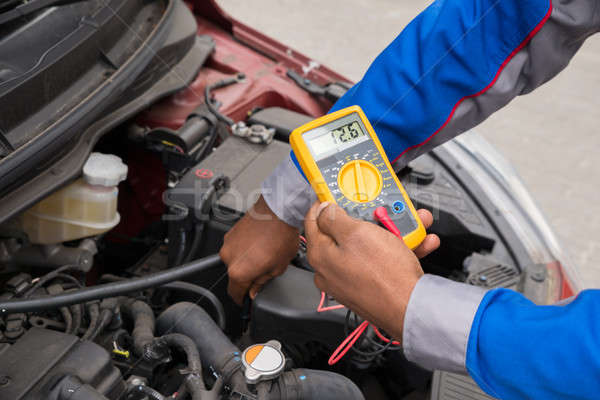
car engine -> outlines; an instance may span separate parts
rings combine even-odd
[[[122,1],[137,35],[128,41],[114,39],[120,22],[105,15],[111,25],[99,51],[94,40],[79,44],[97,52],[98,64],[89,68],[98,82],[84,79],[88,75],[54,65],[52,75],[29,83],[64,80],[75,73],[90,86],[122,82],[112,98],[80,113],[81,123],[59,132],[54,140],[38,147],[9,173],[0,173],[0,399],[56,400],[265,399],[425,399],[434,383],[446,378],[408,362],[399,348],[370,327],[341,362],[331,367],[326,361],[341,341],[363,321],[314,286],[312,269],[306,257],[306,242],[299,236],[297,253],[286,273],[268,283],[255,299],[238,306],[227,295],[227,272],[218,255],[224,236],[258,199],[261,183],[290,152],[288,137],[294,128],[323,114],[351,87],[342,77],[323,67],[312,67],[308,59],[240,24],[234,30],[212,1]],[[416,206],[434,211],[435,222],[430,231],[441,236],[442,248],[421,261],[426,272],[485,287],[510,287],[542,300],[548,298],[546,267],[536,265],[509,232],[511,228],[451,153],[441,147],[395,170]],[[66,4],[25,22],[31,30],[45,18],[68,22],[80,29],[103,26],[83,4]],[[160,33],[162,41],[145,46],[153,49],[134,79],[117,81],[117,76],[145,37]],[[27,137],[2,149],[0,168],[15,160],[42,135],[30,129]],[[39,116],[27,107],[27,87],[15,86],[22,116],[33,127]],[[21,125],[0,125],[1,140],[17,135]],[[77,107],[93,96],[91,90],[70,99]],[[53,105],[47,92],[35,100],[52,109]],[[67,96],[71,89],[54,88],[58,96]],[[10,102],[3,89],[0,78],[0,101]],[[48,127],[63,118],[45,116]],[[118,45],[127,50],[121,58],[115,56]],[[96,10],[103,10],[103,2],[91,0]],[[1,39],[0,46],[12,44]]]

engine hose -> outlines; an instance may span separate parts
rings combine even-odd
[[[133,321],[134,327],[132,333],[134,354],[139,357],[145,357],[148,359],[161,359],[160,355],[153,351],[154,346],[151,346],[155,339],[154,335],[155,323],[154,313],[149,305],[142,301],[128,298],[120,299],[120,308],[121,312],[128,316]]]
[[[183,263],[185,255],[186,246],[187,238],[187,233],[185,229],[181,227],[178,231],[179,239],[179,243],[177,249],[177,251],[175,255],[173,264],[174,266],[178,266]]]
[[[89,340],[92,334],[97,328],[99,321],[100,312],[98,303],[95,302],[87,305],[86,306],[89,317],[89,324],[87,329],[82,337],[82,340]]]
[[[28,297],[34,293],[37,289],[41,287],[46,283],[55,278],[63,274],[63,272],[70,270],[76,270],[80,271],[82,268],[78,265],[72,265],[68,264],[70,265],[65,265],[54,270],[39,278],[25,293],[23,297]]]
[[[113,311],[108,309],[103,309],[100,313],[97,325],[95,329],[89,333],[89,336],[86,334],[85,340],[93,341],[97,336],[103,332],[105,328],[109,325],[114,315]]]
[[[186,372],[185,387],[192,396],[192,400],[203,400],[207,399],[210,392],[206,390],[202,374],[202,367],[198,350],[194,341],[190,338],[184,335],[177,333],[172,333],[160,337],[155,341],[159,346],[166,345],[172,347],[176,347],[182,350],[186,355],[188,366]]]
[[[205,366],[211,367],[221,375],[229,386],[239,393],[250,393],[241,370],[241,363],[239,350],[218,327],[206,312],[200,306],[187,302],[182,302],[173,305],[163,312],[156,320],[156,330],[158,334],[165,334],[171,332],[177,332],[192,338],[198,348],[202,361]],[[313,370],[299,369],[284,373],[281,377],[274,382],[267,398],[271,400],[331,400],[335,399],[364,400],[364,396],[352,381],[345,377],[331,372]]]
[[[273,400],[336,400],[340,399],[351,400],[364,400],[364,396],[358,387],[349,379],[342,375],[327,371],[304,369],[297,369],[283,373],[272,387],[266,399]]]
[[[196,222],[194,229],[194,236],[191,244],[186,256],[183,261],[187,263],[191,260],[198,250],[201,244],[202,239],[205,226],[205,222]]]
[[[70,332],[71,333],[77,336],[81,327],[83,314],[83,308],[81,304],[75,304],[77,305],[70,306],[70,308],[73,318],[73,326]]]
[[[190,293],[198,296],[197,303],[204,298],[210,302],[216,314],[216,321],[222,331],[226,329],[226,317],[224,308],[222,303],[216,296],[216,295],[206,288],[191,283],[180,281],[175,281],[161,286],[162,289],[165,289]]]
[[[121,295],[163,285],[206,270],[218,265],[221,261],[218,255],[212,255],[171,269],[137,278],[134,278],[123,281],[104,284],[85,288],[56,295],[30,299],[9,300],[0,302],[0,315],[15,313],[30,312],[54,309],[65,306],[87,302],[93,300],[102,299]]]
[[[68,307],[61,307],[59,310],[65,324],[65,333],[71,333],[71,332],[73,325],[73,318],[71,313]]]
[[[249,393],[243,375],[240,371],[241,365],[240,353],[238,349],[215,323],[208,313],[199,306],[188,302],[180,302],[171,306],[160,314],[156,321],[156,335],[162,335],[174,332],[190,337],[196,343],[203,365],[209,370],[215,370],[224,377],[224,381],[235,391],[242,393]]]
[[[229,339],[216,324],[207,312],[197,305],[189,302],[181,302],[173,305],[168,308],[160,314],[156,321],[156,333],[161,336],[172,332],[182,334],[193,339],[197,347],[201,357],[202,363],[206,366],[212,367],[221,372],[223,368],[226,355],[237,353],[239,356],[239,350]]]

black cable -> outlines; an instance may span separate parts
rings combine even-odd
[[[213,255],[167,270],[137,278],[129,279],[125,281],[99,285],[57,295],[30,299],[9,300],[0,302],[0,315],[13,313],[39,311],[53,309],[94,300],[117,296],[150,288],[163,285],[167,283],[175,281],[200,272],[218,265],[221,261],[219,255]]]
[[[99,321],[100,312],[98,303],[95,302],[88,305],[87,306],[88,313],[90,322],[86,331],[82,337],[82,340],[89,340],[89,339],[93,333],[97,328]]]
[[[179,240],[176,256],[175,254],[173,266],[178,266],[182,264],[184,260],[186,245],[187,238],[187,234],[186,230],[182,227],[178,230]]]
[[[68,307],[60,307],[59,310],[62,316],[63,320],[65,324],[65,333],[71,333],[72,328],[73,324],[73,320],[72,315]]]
[[[244,74],[240,73],[235,77],[226,78],[222,80],[216,82],[205,87],[205,103],[210,112],[214,114],[219,120],[230,126],[234,124],[233,120],[219,112],[213,103],[211,97],[211,91],[237,83],[241,82],[245,78]]]
[[[194,229],[194,237],[192,242],[183,261],[185,263],[189,262],[197,252],[200,246],[205,226],[205,223],[201,221],[196,223]]]
[[[374,345],[379,349],[372,351],[364,351],[358,349],[359,343],[355,343],[355,344],[351,349],[352,352],[359,356],[364,358],[357,361],[366,362],[372,361],[375,357],[388,351],[396,351],[402,349],[401,346],[394,346],[392,340],[385,344],[379,343],[368,336],[365,331],[365,333],[361,339],[361,342],[366,340],[370,344]],[[353,316],[354,324],[356,326],[358,326],[358,316],[349,309],[348,308],[345,318],[344,328],[345,336],[348,336],[351,326],[350,321],[350,317]]]
[[[216,126],[213,126],[208,136],[205,140],[205,142],[202,146],[196,153],[193,160],[197,163],[203,160],[211,151],[216,141],[218,135]]]
[[[71,333],[77,336],[80,328],[81,328],[83,312],[83,305],[81,304],[76,304],[71,306],[70,307],[71,313],[73,316],[73,326],[70,332]]]
[[[113,311],[109,309],[102,309],[99,316],[97,325],[95,329],[86,337],[86,340],[93,341],[97,336],[103,332],[106,327],[110,324],[114,315]],[[87,331],[86,334],[87,336]]]
[[[23,297],[27,298],[32,294],[39,288],[49,281],[59,276],[64,272],[68,270],[81,270],[81,267],[78,265],[74,265],[68,264],[70,265],[65,265],[58,268],[54,270],[39,278],[31,288],[30,287]]]
[[[210,302],[214,309],[216,314],[216,322],[222,330],[225,330],[226,324],[226,314],[223,305],[216,295],[206,288],[186,282],[180,281],[174,281],[161,286],[162,289],[166,289],[186,292],[198,295],[201,298],[196,301],[199,302],[202,298],[206,298]]]

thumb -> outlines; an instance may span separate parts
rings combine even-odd
[[[321,203],[317,201],[312,205],[307,214],[305,218],[305,232],[307,239],[308,243],[314,243],[321,240],[327,239],[328,243],[332,241],[329,237],[325,236],[320,230],[320,228],[317,223],[317,219],[324,209],[328,208],[331,204],[329,202],[325,202]]]
[[[358,221],[347,214],[344,209],[335,204],[330,204],[325,208],[316,216],[317,220],[317,224],[320,231],[329,236],[336,242],[339,243],[348,233],[354,229]]]

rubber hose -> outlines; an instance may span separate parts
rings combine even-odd
[[[201,356],[202,363],[206,366],[213,366],[217,371],[222,372],[223,363],[226,355],[238,352],[240,351],[229,339],[216,324],[210,316],[199,306],[195,304],[187,302],[181,302],[173,305],[168,308],[160,314],[156,321],[156,331],[158,335],[161,335],[173,332],[182,334],[193,339]]]
[[[89,323],[88,327],[86,331],[82,337],[82,340],[89,340],[92,334],[97,328],[100,314],[99,307],[98,303],[93,303],[88,305],[87,306],[87,310],[89,317]]]
[[[194,231],[194,236],[192,242],[188,251],[184,259],[186,263],[190,261],[196,253],[201,243],[203,235],[205,224],[204,222],[199,222],[195,224]]]
[[[182,228],[178,230],[179,240],[176,256],[175,254],[173,266],[178,266],[183,263],[184,259],[187,239],[187,234],[186,229]]]
[[[149,305],[142,301],[127,298],[122,300],[120,303],[121,312],[125,314],[133,321],[134,325],[132,333],[134,352],[138,357],[144,357],[147,346],[151,345],[154,341],[155,320],[153,311]]]
[[[202,373],[202,367],[199,353],[194,341],[187,336],[177,333],[172,333],[164,335],[157,339],[157,340],[166,344],[171,347],[176,347],[183,351],[186,355],[189,370],[193,373],[201,375]]]
[[[150,288],[160,286],[166,283],[172,282],[200,272],[218,265],[221,261],[218,255],[213,255],[167,270],[137,278],[90,287],[52,296],[48,296],[32,299],[9,300],[0,302],[0,313],[3,314],[39,311],[53,309],[94,300],[117,296]]]
[[[73,317],[73,326],[70,332],[71,333],[77,336],[81,327],[82,321],[83,308],[81,304],[77,304],[70,307],[71,312]]]
[[[26,292],[23,297],[27,298],[34,293],[37,289],[41,287],[46,283],[60,275],[65,271],[72,270],[81,270],[81,267],[78,265],[65,265],[54,270],[39,278]]]
[[[180,281],[175,281],[161,286],[161,288],[189,293],[199,296],[198,303],[201,299],[206,298],[210,302],[216,314],[216,321],[222,331],[226,329],[226,316],[224,307],[221,301],[217,297],[216,295],[206,288],[191,283]]]
[[[114,315],[113,311],[107,309],[103,309],[100,313],[99,320],[96,329],[88,336],[87,340],[93,341],[97,336],[103,332],[105,328],[109,325]]]
[[[73,320],[72,315],[68,307],[61,307],[59,310],[62,316],[63,320],[65,324],[65,333],[69,334],[71,332],[73,324]]]
[[[198,349],[203,365],[209,369],[213,369],[226,378],[228,386],[235,391],[248,394],[247,386],[243,375],[240,370],[241,362],[239,355],[239,350],[229,339],[206,312],[198,305],[187,302],[181,302],[173,305],[161,313],[156,322],[156,331],[158,335],[162,335],[173,332],[182,334],[191,338]],[[210,396],[216,396],[214,387]]]
[[[336,400],[340,399],[349,400],[364,400],[364,396],[357,386],[349,379],[342,375],[327,371],[304,369],[296,369],[284,373],[273,387],[267,398],[271,400],[278,400],[282,399],[291,400]]]
[[[202,367],[198,350],[194,341],[187,336],[177,333],[172,333],[160,337],[157,341],[165,344],[171,347],[176,347],[182,350],[186,355],[188,365],[187,372],[188,374],[185,381],[186,387],[191,394],[193,400],[205,400],[207,392],[202,373]]]
[[[224,367],[231,367],[231,354],[237,357],[239,362],[239,350],[218,327],[206,312],[200,307],[192,303],[182,302],[173,305],[163,312],[156,320],[156,330],[159,335],[168,332],[175,332],[183,334],[193,339],[197,346],[204,365],[213,367],[217,372],[223,374]],[[308,370],[300,369],[284,373],[277,381],[270,393],[269,399],[304,400],[331,400],[335,399],[364,400],[364,396],[352,381],[341,375],[326,371]],[[228,383],[242,393],[248,389],[240,369],[236,369]]]

